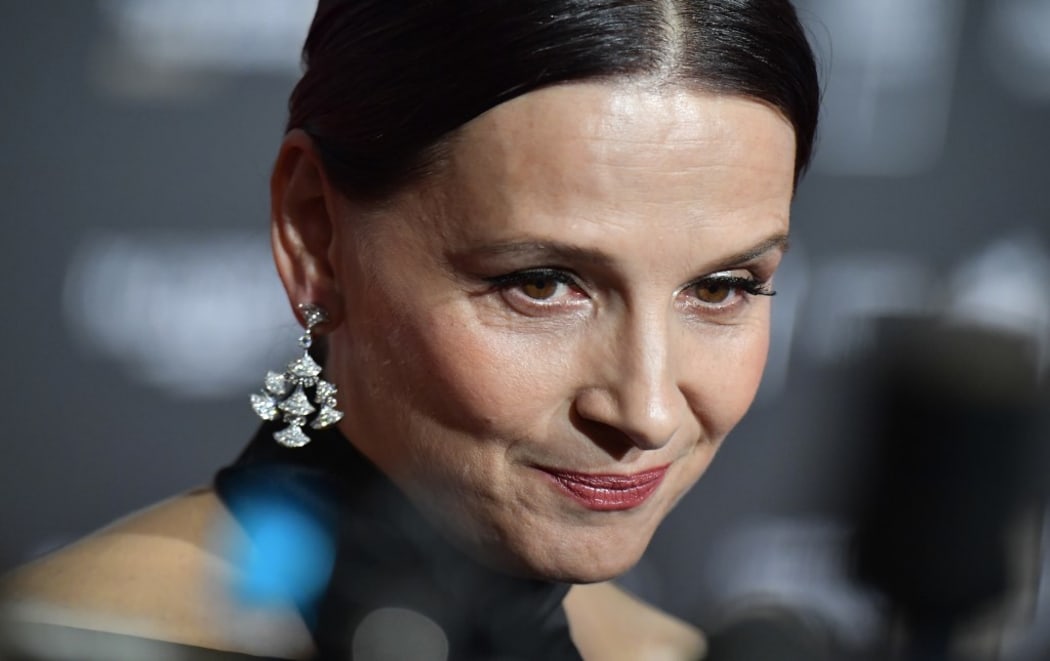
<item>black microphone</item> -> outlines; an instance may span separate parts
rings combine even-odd
[[[868,447],[867,474],[862,481],[853,542],[856,576],[888,598],[895,618],[906,629],[904,658],[926,661],[948,659],[952,639],[961,625],[1007,593],[1009,571],[1007,536],[1025,498],[1031,496],[1039,447],[1040,402],[1045,396],[1038,387],[1036,344],[1027,338],[973,326],[953,325],[937,319],[885,320],[863,377],[867,382],[859,439]]]

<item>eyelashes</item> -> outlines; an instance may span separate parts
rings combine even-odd
[[[484,279],[514,308],[530,308],[541,310],[559,307],[573,307],[589,299],[589,294],[576,275],[565,269],[546,267],[522,270],[490,277]],[[772,296],[777,293],[771,288],[769,281],[751,277],[732,275],[728,272],[704,276],[683,287],[676,295],[682,297],[686,307],[699,309],[702,313],[715,314],[728,313],[745,304],[753,296]]]

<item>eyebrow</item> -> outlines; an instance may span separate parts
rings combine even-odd
[[[743,265],[753,261],[775,250],[779,250],[782,254],[787,252],[790,246],[789,236],[785,233],[778,233],[766,239],[746,250],[719,261],[711,271],[723,270]]]
[[[522,241],[485,245],[472,252],[494,256],[507,256],[538,259],[537,258],[565,261],[580,262],[595,265],[608,265],[613,261],[609,256],[602,252],[558,241]]]
[[[472,253],[494,256],[505,256],[589,264],[599,266],[609,266],[614,260],[603,252],[558,241],[524,241],[493,244],[479,247]],[[741,252],[719,260],[710,270],[717,271],[737,267],[755,260],[774,250],[779,250],[782,254],[789,249],[789,236],[785,233],[778,233]]]

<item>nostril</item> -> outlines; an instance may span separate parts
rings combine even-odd
[[[647,451],[662,448],[670,442],[678,431],[679,426],[673,412],[666,407],[654,405],[651,401],[632,410],[629,404],[625,406],[610,392],[596,389],[582,393],[576,398],[571,415],[573,425],[612,457],[621,458],[631,450],[638,449]]]
[[[599,448],[608,456],[615,461],[622,461],[632,452],[637,451],[637,445],[632,438],[614,426],[599,422],[575,414],[570,416],[573,427],[594,445]]]

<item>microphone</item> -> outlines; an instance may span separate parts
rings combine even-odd
[[[869,453],[858,504],[853,542],[856,577],[888,598],[894,616],[906,629],[904,659],[948,660],[951,643],[960,626],[1007,593],[1010,559],[1007,549],[1009,528],[1034,490],[1041,420],[1036,345],[1023,336],[925,318],[885,320],[868,366],[861,434]]]

